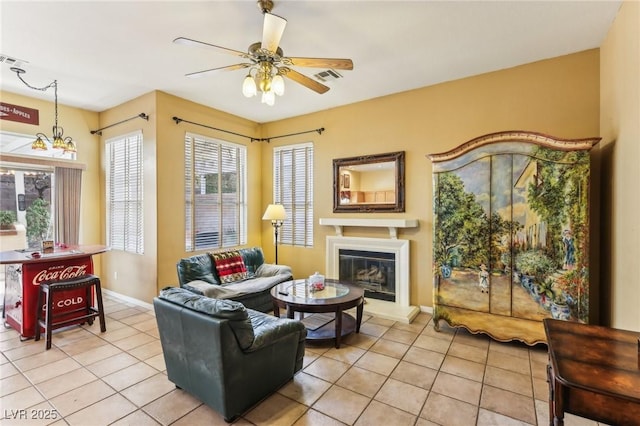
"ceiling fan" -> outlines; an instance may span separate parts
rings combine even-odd
[[[264,16],[262,41],[251,44],[246,52],[239,51],[184,37],[179,37],[172,41],[178,44],[207,48],[234,55],[247,60],[247,62],[190,73],[185,76],[192,78],[202,77],[220,71],[230,71],[249,68],[249,71],[243,82],[243,93],[247,98],[256,95],[258,90],[262,93],[262,102],[272,106],[275,101],[275,95],[281,96],[284,92],[284,76],[320,94],[327,92],[329,87],[290,68],[292,66],[353,70],[353,63],[351,59],[329,58],[285,57],[282,50],[279,46],[287,21],[283,18],[271,13],[273,6],[273,0],[258,0],[257,2]]]

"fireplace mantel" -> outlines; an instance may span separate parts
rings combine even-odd
[[[385,227],[389,229],[390,239],[397,239],[397,228],[412,228],[417,227],[419,223],[417,219],[384,219],[346,218],[319,218],[319,225],[334,226],[337,236],[343,236],[343,227],[347,226],[356,227]]]

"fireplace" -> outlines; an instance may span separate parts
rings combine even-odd
[[[395,302],[395,267],[396,262],[394,253],[360,250],[339,249],[339,280],[349,282],[364,288],[365,292],[365,297],[387,301]]]
[[[354,274],[356,283],[365,287],[365,312],[378,317],[408,323],[419,313],[419,307],[409,305],[409,241],[391,238],[346,237],[342,236],[326,236],[326,278],[341,279],[352,282]]]

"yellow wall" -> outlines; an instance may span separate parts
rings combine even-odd
[[[602,219],[601,244],[603,304],[602,321],[613,327],[640,331],[640,280],[636,265],[640,257],[640,229],[637,217],[640,210],[640,200],[638,189],[640,182],[640,76],[640,2],[626,1],[622,6],[601,48],[601,112],[600,123],[603,140],[601,144],[602,162],[602,194],[601,213]]]
[[[291,265],[296,276],[306,276],[316,271],[325,272],[325,237],[334,234],[333,228],[318,225],[318,218],[363,216],[359,214],[332,213],[332,159],[406,150],[406,213],[366,214],[371,217],[419,219],[419,229],[400,232],[399,237],[411,240],[411,303],[415,305],[432,306],[432,277],[431,270],[432,248],[432,200],[431,165],[426,155],[451,149],[468,140],[488,133],[507,130],[530,130],[564,138],[594,137],[599,135],[599,53],[596,49],[587,51],[375,99],[264,125],[263,133],[268,136],[325,127],[324,133],[275,140],[264,148],[262,159],[263,176],[262,189],[270,203],[272,175],[271,152],[272,147],[310,140],[314,142],[315,170],[314,185],[314,203],[315,223],[313,248],[293,248],[285,245],[279,248],[279,262]],[[373,232],[362,229],[346,228],[345,235],[360,236],[388,236],[387,229]],[[270,226],[263,224],[263,241],[269,241]],[[266,252],[274,249],[268,244],[264,244]]]

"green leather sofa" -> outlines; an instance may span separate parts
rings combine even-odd
[[[244,307],[241,303],[229,300],[212,299],[180,288],[167,287],[153,301],[168,377],[170,381],[222,415],[227,422],[231,422],[243,413],[293,378],[294,374],[302,368],[305,347],[306,329],[300,321],[276,317]]]
[[[177,265],[177,273],[180,287],[187,289],[195,293],[218,299],[228,299],[241,302],[246,308],[266,312],[274,309],[270,293],[271,288],[278,284],[292,279],[292,272],[290,266],[270,264],[265,262],[263,251],[260,247],[236,249],[242,257],[249,277],[234,282],[222,284],[217,272],[215,264],[210,253],[204,253],[180,259]],[[223,253],[223,251],[218,251],[214,253]]]

